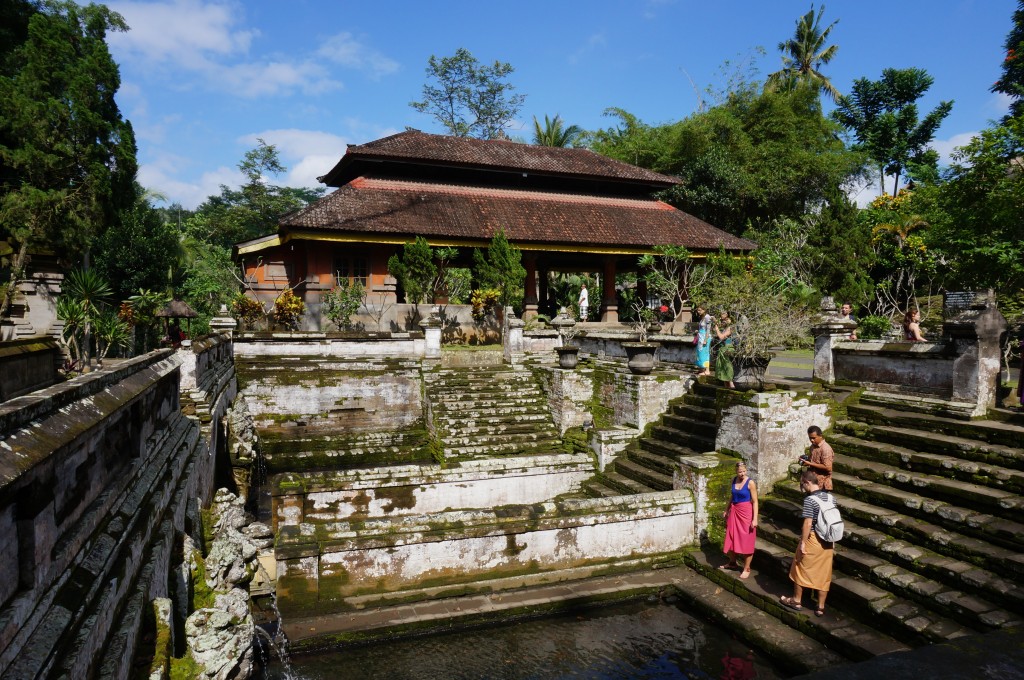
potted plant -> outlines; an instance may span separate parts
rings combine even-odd
[[[648,334],[651,324],[655,317],[654,311],[644,304],[638,302],[633,304],[633,308],[635,316],[632,326],[638,337],[638,342],[623,342],[622,346],[627,356],[627,364],[631,372],[638,375],[646,375],[651,373],[656,363],[656,352],[660,344],[648,342]]]
[[[567,310],[563,307],[555,318],[551,320],[550,325],[558,331],[560,339],[560,345],[555,350],[559,358],[559,366],[564,369],[574,369],[578,364],[578,357],[579,347],[572,342],[578,332],[575,320]]]
[[[731,348],[736,385],[748,388],[758,388],[763,385],[765,372],[776,348],[793,346],[809,338],[811,312],[806,300],[800,298],[785,282],[756,270],[752,272],[744,271],[721,277],[711,282],[706,291],[712,309],[728,312],[734,323]]]

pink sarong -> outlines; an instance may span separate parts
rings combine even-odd
[[[756,529],[751,529],[750,525],[753,511],[751,502],[747,501],[731,504],[726,523],[726,530],[723,551],[727,553],[731,552],[742,555],[749,555],[755,553]]]

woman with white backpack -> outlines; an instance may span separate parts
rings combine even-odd
[[[820,488],[818,476],[813,470],[806,470],[801,474],[800,485],[805,494],[801,515],[803,519],[800,538],[789,575],[794,584],[793,597],[781,596],[780,601],[784,606],[797,611],[802,610],[801,601],[804,587],[819,591],[815,613],[819,617],[825,615],[825,604],[831,580],[834,551],[834,542],[841,539],[844,528],[832,494]]]

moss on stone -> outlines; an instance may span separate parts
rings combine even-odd
[[[188,650],[182,658],[170,658],[170,680],[195,680],[201,677],[203,669],[200,665],[194,658]]]
[[[208,584],[204,558],[198,551],[193,551],[193,566],[191,570],[192,584],[192,595],[188,611],[193,612],[199,609],[215,607],[215,594]]]

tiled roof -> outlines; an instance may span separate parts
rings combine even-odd
[[[665,203],[651,199],[633,199],[550,192],[503,189],[360,177],[313,204],[280,220],[282,231],[304,229],[363,233],[382,235],[415,235],[471,241],[488,241],[502,228],[514,243],[563,244],[645,248],[667,244],[683,245],[693,250],[752,250],[757,244],[736,237]]]
[[[631,182],[665,187],[680,183],[678,179],[615,160],[584,149],[563,148],[532,145],[504,140],[486,140],[430,134],[417,131],[406,131],[365,144],[349,146],[345,155],[332,170],[319,179],[328,185],[339,186],[344,168],[361,158],[379,159],[474,168],[486,168]]]

